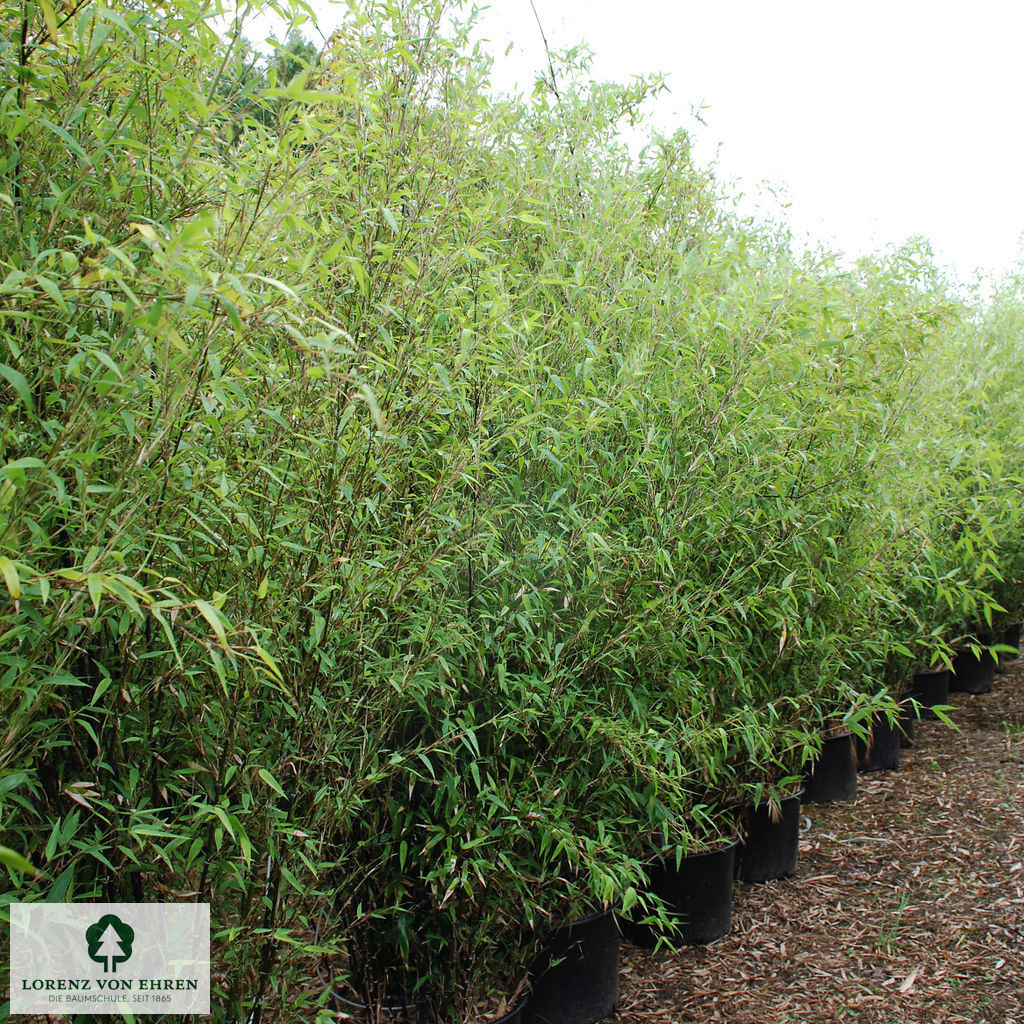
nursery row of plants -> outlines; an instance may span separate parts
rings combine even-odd
[[[981,303],[949,287],[922,244],[844,266],[825,253],[796,254],[784,230],[732,214],[727,187],[693,161],[685,132],[627,147],[660,80],[595,83],[580,54],[559,55],[531,98],[494,96],[470,27],[438,1],[352,3],[338,31],[318,50],[296,38],[266,59],[245,45],[246,22],[202,0],[3,0],[0,48],[0,722],[0,851],[10,900],[209,901],[213,920],[214,1018],[229,1021],[328,1019],[330,988],[356,1003],[418,1002],[442,1022],[483,1021],[516,992],[550,928],[620,901],[624,912],[658,914],[644,871],[652,857],[703,850],[735,832],[735,807],[786,795],[830,732],[890,712],[915,670],[946,662],[959,645],[983,648],[1024,606],[1024,500],[1021,489],[1024,290],[1012,279]]]
[[[848,731],[826,737],[816,758],[805,768],[803,784],[781,799],[750,805],[737,815],[739,832],[736,838],[682,857],[664,857],[647,865],[649,891],[665,903],[666,920],[649,922],[617,916],[615,906],[584,919],[568,922],[550,933],[543,952],[530,968],[530,990],[516,1012],[502,1019],[502,1024],[592,1024],[612,1016],[619,1007],[620,930],[636,944],[650,948],[668,935],[676,943],[701,946],[722,938],[732,931],[735,880],[757,883],[787,879],[797,873],[803,825],[802,805],[854,800],[858,793],[858,772],[890,771],[899,767],[903,747],[914,747],[917,717],[950,723],[950,693],[989,693],[993,687],[998,661],[1018,658],[1021,623],[1017,621],[994,646],[1007,649],[996,659],[966,650],[954,659],[953,668],[931,669],[914,674],[912,687],[902,700],[899,719],[877,712],[861,736]]]

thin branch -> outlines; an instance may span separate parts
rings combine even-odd
[[[550,47],[535,5],[534,0],[530,0],[530,5],[540,32],[548,62],[552,90],[557,100],[561,100],[560,94],[558,89],[556,76]]]

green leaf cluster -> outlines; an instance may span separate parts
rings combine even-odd
[[[368,1004],[423,1000],[454,1023],[513,993],[547,926],[618,900],[657,913],[644,893],[644,864],[657,849],[695,850],[733,832],[736,806],[789,787],[828,730],[892,712],[909,673],[1019,616],[1023,602],[1020,282],[1009,282],[987,306],[957,298],[920,244],[844,267],[826,253],[796,255],[784,234],[728,214],[721,185],[692,159],[688,135],[653,136],[638,154],[623,139],[662,82],[595,83],[581,54],[564,55],[562,87],[523,99],[494,96],[470,27],[437,2],[357,2],[319,53],[293,35],[269,62],[253,57],[241,18],[225,29],[214,4],[130,2],[0,6],[0,287],[0,855],[11,899],[206,900],[213,906],[217,1020],[315,1019],[333,989]]]

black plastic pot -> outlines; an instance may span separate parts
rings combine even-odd
[[[878,714],[872,718],[869,741],[855,737],[855,751],[859,771],[894,770],[900,766],[901,733],[898,722],[891,722],[885,714]]]
[[[437,1020],[432,1010],[426,1005],[422,1003],[403,1005],[387,1005],[372,1009],[363,1004],[343,997],[332,990],[330,1000],[334,1010],[347,1019],[363,1024],[392,1024],[437,1024]]]
[[[900,713],[897,723],[900,734],[900,749],[907,749],[913,747],[914,735],[914,726],[916,715],[908,700],[912,696],[909,692],[901,698]]]
[[[567,924],[555,930],[530,970],[532,992],[525,1011],[524,1024],[592,1024],[612,1014],[618,998],[620,933],[614,912],[610,910]]]
[[[845,733],[824,740],[820,755],[805,775],[805,790],[803,799],[805,803],[822,803],[854,800],[857,790],[857,764],[851,734]]]
[[[515,1006],[511,1009],[502,1017],[486,1022],[486,1024],[528,1024],[528,1012],[531,996],[530,994],[523,994]]]
[[[773,820],[768,803],[748,807],[746,819],[746,836],[738,854],[740,879],[746,882],[761,882],[784,878],[795,874],[798,860],[801,797],[802,791],[781,801],[778,808],[782,816]]]
[[[684,857],[678,865],[674,856],[655,862],[648,869],[651,891],[663,900],[677,922],[667,935],[672,941],[685,944],[707,944],[727,934],[731,927],[735,865],[739,840],[725,846]],[[655,945],[658,935],[649,925],[633,925],[630,930],[630,938],[639,945],[650,947]]]
[[[318,975],[328,989],[331,1003],[338,1013],[360,1024],[406,1024],[438,1024],[429,996],[422,991],[416,992],[417,969],[402,962],[396,951],[385,944],[362,957],[350,953],[349,966],[353,988],[345,987],[345,991],[350,995],[373,993],[381,998],[381,1003],[369,1006],[358,999],[343,995],[317,967]]]
[[[1018,659],[1022,632],[1022,621],[1017,621],[1009,625],[1004,632],[1003,643],[1014,648],[1017,653],[1000,655],[1002,661],[1013,661]]]
[[[950,692],[964,692],[970,694],[983,694],[991,691],[994,681],[996,662],[987,648],[982,648],[977,651],[968,649],[957,654],[953,660],[953,668],[949,686]]]
[[[911,696],[922,705],[919,716],[923,720],[938,720],[931,708],[936,705],[945,705],[949,704],[950,682],[950,672],[947,668],[914,673]]]

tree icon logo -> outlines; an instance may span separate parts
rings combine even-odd
[[[86,936],[89,958],[104,965],[104,972],[116,973],[117,965],[126,961],[132,956],[132,946],[135,934],[132,928],[115,915],[108,914],[86,929]]]

